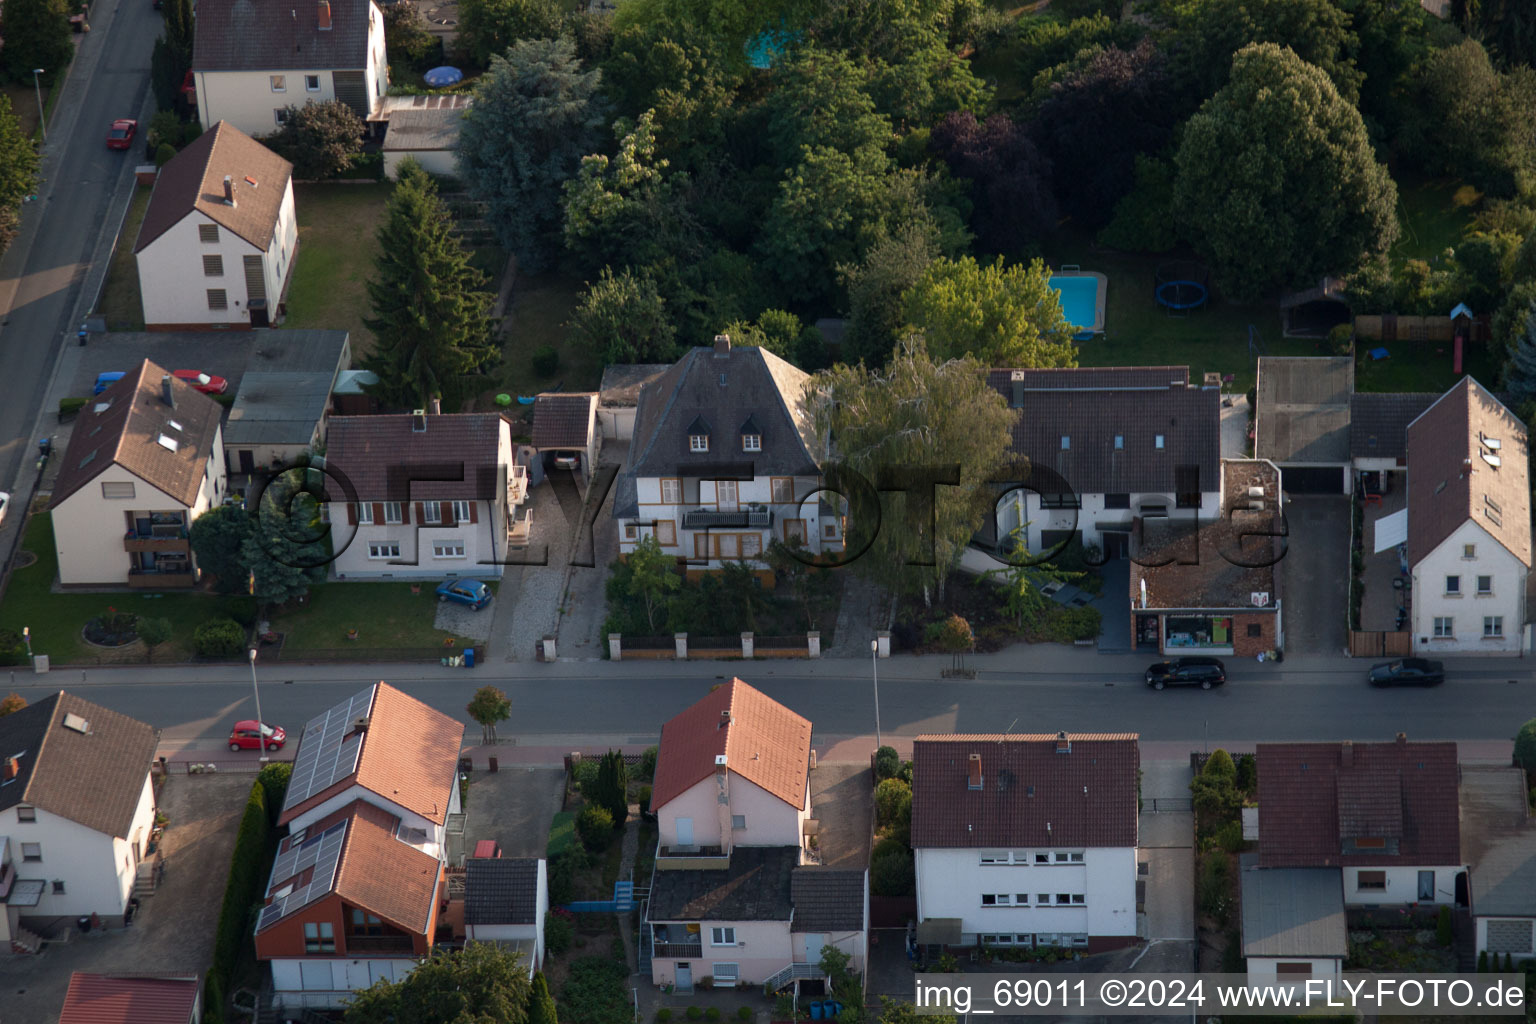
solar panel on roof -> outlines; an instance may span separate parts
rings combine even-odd
[[[361,735],[355,735],[348,741],[347,734],[356,720],[368,716],[376,687],[370,687],[307,723],[302,734],[285,804],[291,809],[356,771],[361,748]]]
[[[313,870],[309,884],[301,888],[295,888],[263,908],[258,920],[257,931],[262,930],[291,913],[301,909],[328,893],[333,887],[345,836],[347,822],[343,821],[334,825],[323,834],[321,842],[316,846],[307,843],[295,850],[290,850],[281,855],[274,864],[271,886],[290,880],[311,866]]]

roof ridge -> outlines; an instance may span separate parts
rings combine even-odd
[[[212,165],[212,159],[227,123],[224,119],[220,119],[209,131],[212,138],[203,155],[203,164],[199,175],[197,191],[193,198],[191,209],[195,210],[199,201],[208,188],[208,175]]]
[[[34,764],[28,777],[27,784],[22,793],[22,798],[30,801],[32,787],[37,778],[38,768],[42,763],[44,751],[47,747],[56,725],[60,719],[60,711],[65,691],[62,689],[52,696],[54,700],[54,706],[39,742],[37,751],[33,758]]]

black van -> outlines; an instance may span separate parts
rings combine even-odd
[[[1224,664],[1219,659],[1208,657],[1187,657],[1172,661],[1156,663],[1148,668],[1145,674],[1145,680],[1148,686],[1160,690],[1167,686],[1199,686],[1205,690],[1223,684],[1226,679]]]

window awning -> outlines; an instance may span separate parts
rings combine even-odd
[[[1374,552],[1379,553],[1406,542],[1408,533],[1408,509],[1405,508],[1378,519],[1375,524]]]

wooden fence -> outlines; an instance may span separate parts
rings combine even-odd
[[[1455,328],[1449,316],[1387,315],[1362,315],[1354,318],[1354,328],[1357,338],[1388,343],[1401,342],[1448,342],[1454,339]],[[1469,342],[1485,342],[1489,336],[1489,317],[1478,316],[1471,321]]]
[[[1409,656],[1412,652],[1412,634],[1408,631],[1366,631],[1350,630],[1349,635],[1349,653],[1351,657],[1366,657],[1373,658]]]

